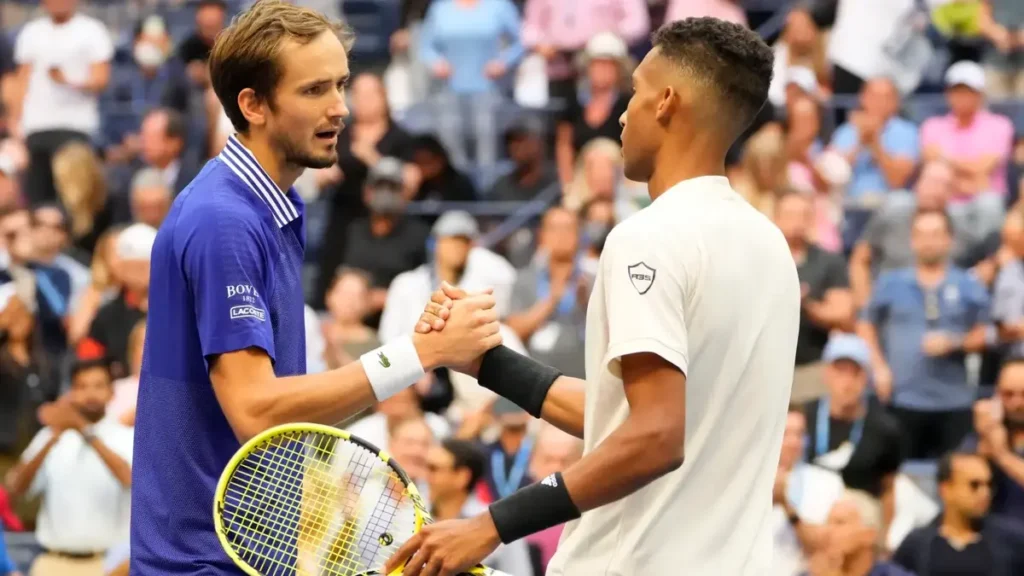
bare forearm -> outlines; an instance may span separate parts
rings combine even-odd
[[[853,294],[853,303],[854,307],[859,308],[864,307],[871,296],[871,271],[870,248],[862,245],[854,248],[852,257],[850,259],[850,290]]]
[[[579,438],[583,438],[585,403],[585,381],[577,378],[562,376],[553,383],[545,399],[542,409],[542,419],[562,430]]]
[[[853,312],[852,299],[847,296],[830,299],[819,303],[811,303],[804,307],[812,323],[826,330],[850,328],[853,320]]]
[[[964,351],[968,353],[982,352],[986,347],[986,327],[982,325],[972,328],[965,337],[962,346]]]
[[[244,396],[231,395],[231,389],[222,389],[217,383],[229,380],[223,373],[218,373],[220,362],[215,363],[211,372],[215,393],[237,437],[243,442],[271,427],[286,423],[300,421],[334,425],[373,405],[377,400],[362,362],[356,360],[340,368],[320,373],[277,378],[262,376],[258,363],[254,362],[254,370],[233,376],[248,384]],[[413,335],[413,341],[421,364],[427,372],[437,366],[438,351],[424,344],[420,335]]]
[[[7,482],[8,491],[15,496],[20,496],[27,492],[34,480],[43,462],[44,462],[50,451],[59,439],[60,434],[54,434],[39,453],[29,461],[19,464],[8,473]]]
[[[563,473],[563,477],[574,504],[583,512],[617,501],[635,492],[660,477],[680,467],[683,462],[683,440],[671,431],[658,428],[654,423],[658,418],[646,418],[632,413],[624,423],[593,451]]]
[[[115,453],[98,438],[94,437],[89,443],[92,448],[96,450],[101,459],[118,481],[126,488],[131,487],[131,467],[126,461]]]
[[[900,188],[904,187],[913,171],[913,162],[909,162],[905,159],[888,154],[878,141],[871,146],[872,155],[879,166],[887,183],[893,188]]]
[[[857,330],[858,334],[867,344],[871,353],[873,363],[877,366],[886,364],[885,358],[878,341],[877,332],[873,324],[863,321],[857,324]]]
[[[551,296],[536,303],[529,309],[515,315],[511,315],[507,318],[506,323],[516,334],[523,341],[528,340],[548,319],[554,311],[555,301]]]
[[[1024,486],[1024,459],[1009,450],[1004,450],[994,455],[994,460],[997,466],[1008,476],[1019,485]]]

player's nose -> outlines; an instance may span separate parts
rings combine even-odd
[[[343,92],[339,91],[335,100],[327,112],[329,117],[333,120],[346,118],[350,115],[350,111],[347,106],[346,99]]]
[[[624,128],[626,124],[627,114],[625,110],[620,116],[618,120],[619,123],[621,128]]]

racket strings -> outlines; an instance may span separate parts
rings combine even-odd
[[[271,438],[247,455],[235,469],[228,482],[221,514],[229,544],[244,562],[263,575],[322,574],[330,576],[351,576],[377,568],[415,531],[415,505],[399,475],[374,453],[354,443],[325,434],[300,432]]]

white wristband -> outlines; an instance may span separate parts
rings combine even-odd
[[[426,372],[422,365],[412,340],[411,336],[404,336],[372,351],[366,353],[360,357],[360,361],[368,378],[377,400],[383,401],[418,381]]]

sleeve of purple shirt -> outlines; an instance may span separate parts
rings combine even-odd
[[[182,244],[185,275],[194,299],[194,310],[203,356],[208,357],[253,347],[263,349],[273,361],[275,357],[274,340],[267,299],[273,288],[273,269],[268,240],[262,222],[253,213],[226,206],[215,206],[200,215],[186,228]]]

